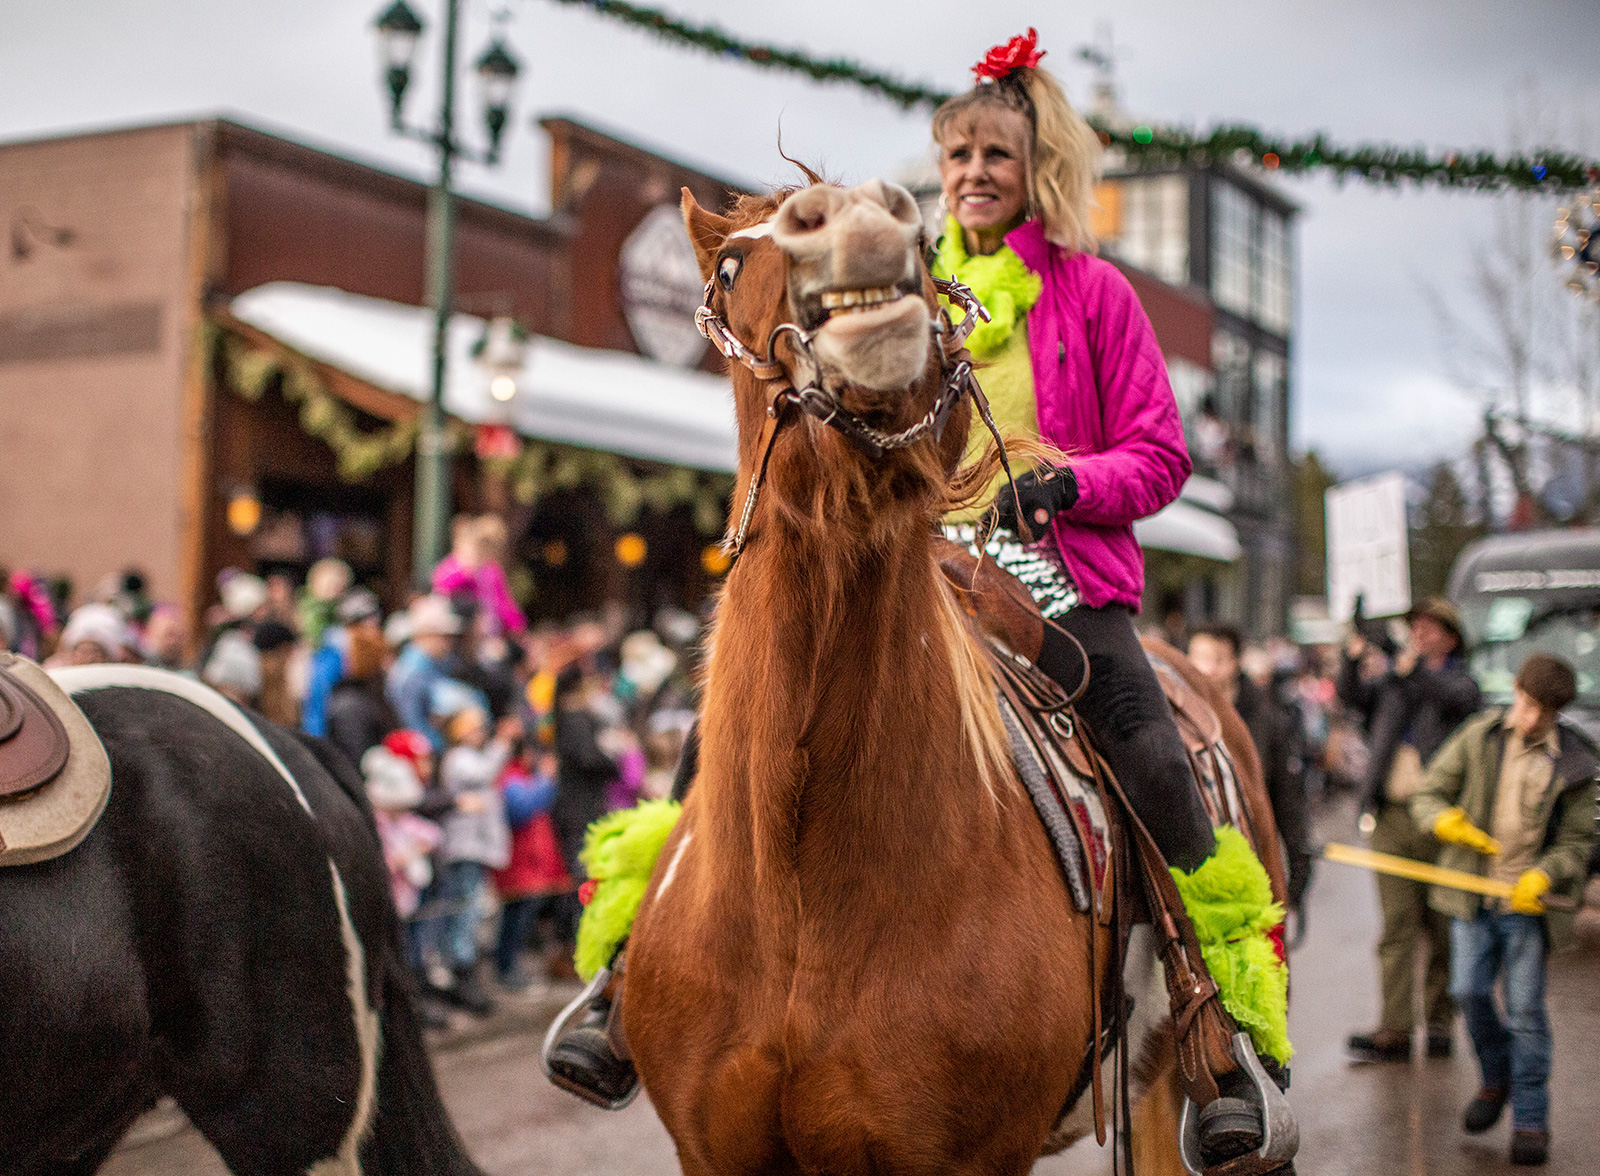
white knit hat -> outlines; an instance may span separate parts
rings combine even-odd
[[[80,607],[71,614],[63,630],[60,642],[61,649],[69,650],[83,642],[93,642],[99,645],[113,658],[118,657],[132,644],[132,636],[121,614],[112,606],[102,603],[88,603]]]
[[[421,802],[424,792],[423,786],[415,770],[408,761],[380,744],[373,747],[363,754],[360,765],[365,781],[368,797],[374,807],[391,811],[404,811],[412,809]]]

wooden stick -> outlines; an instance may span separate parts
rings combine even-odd
[[[1411,859],[1338,843],[1329,843],[1322,850],[1323,859],[1336,863],[1355,866],[1398,877],[1509,900],[1514,884]],[[1553,910],[1574,911],[1578,905],[1568,897],[1546,894],[1540,900],[1544,906]]]

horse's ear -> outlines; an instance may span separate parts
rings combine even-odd
[[[688,234],[695,251],[702,279],[710,280],[716,255],[731,229],[732,223],[729,219],[710,212],[699,205],[688,187],[683,187],[681,205]]]

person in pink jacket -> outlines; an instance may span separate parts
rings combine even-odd
[[[1278,1076],[1290,1053],[1286,1021],[1287,972],[1269,937],[1281,918],[1263,868],[1246,840],[1233,829],[1213,830],[1166,699],[1132,625],[1143,593],[1143,558],[1131,525],[1175,500],[1192,469],[1178,410],[1155,334],[1130,284],[1116,267],[1096,256],[1088,220],[1100,143],[1051,77],[1036,66],[1041,55],[1032,30],[986,56],[974,88],[945,102],[933,116],[946,219],[933,270],[970,286],[993,316],[973,332],[968,343],[1002,432],[1043,438],[1066,456],[1020,474],[1014,495],[997,479],[989,555],[1028,586],[1050,620],[1038,665],[1071,689],[1083,673],[1073,636],[1088,655],[1089,681],[1078,708],[1173,871],[1226,1009],[1248,1034],[1268,1073]],[[1260,1145],[1263,1093],[1240,1068],[1217,1077],[1223,1093],[1200,1112],[1200,1148],[1208,1170]],[[974,545],[981,508],[946,520],[950,537]],[[974,429],[972,457],[989,441],[986,432]]]
[[[451,552],[436,565],[432,578],[432,592],[447,598],[462,594],[472,597],[481,612],[492,619],[496,635],[517,636],[527,629],[527,618],[512,596],[503,566],[507,545],[506,525],[494,513],[480,516],[460,516],[454,521]]]

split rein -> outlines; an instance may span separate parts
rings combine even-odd
[[[964,396],[969,396],[994,439],[1013,494],[1017,493],[1006,452],[988,402],[975,376],[970,358],[956,358],[979,321],[990,322],[990,314],[970,288],[958,281],[933,278],[936,292],[964,311],[962,322],[955,324],[942,306],[930,326],[940,346],[944,385],[926,414],[907,428],[892,433],[879,430],[843,406],[839,395],[823,386],[822,368],[812,349],[814,335],[792,322],[778,323],[767,336],[765,356],[757,354],[739,340],[712,304],[716,286],[715,277],[706,283],[703,303],[695,312],[696,329],[729,361],[741,364],[760,380],[783,384],[769,398],[758,465],[751,476],[738,522],[721,544],[726,553],[737,559],[747,544],[751,522],[776,438],[794,409],[835,429],[871,459],[881,458],[885,453],[910,447],[930,436],[938,441],[951,413]],[[786,335],[811,374],[800,389],[776,354],[777,342]],[[986,545],[989,527],[983,527],[979,549]]]

